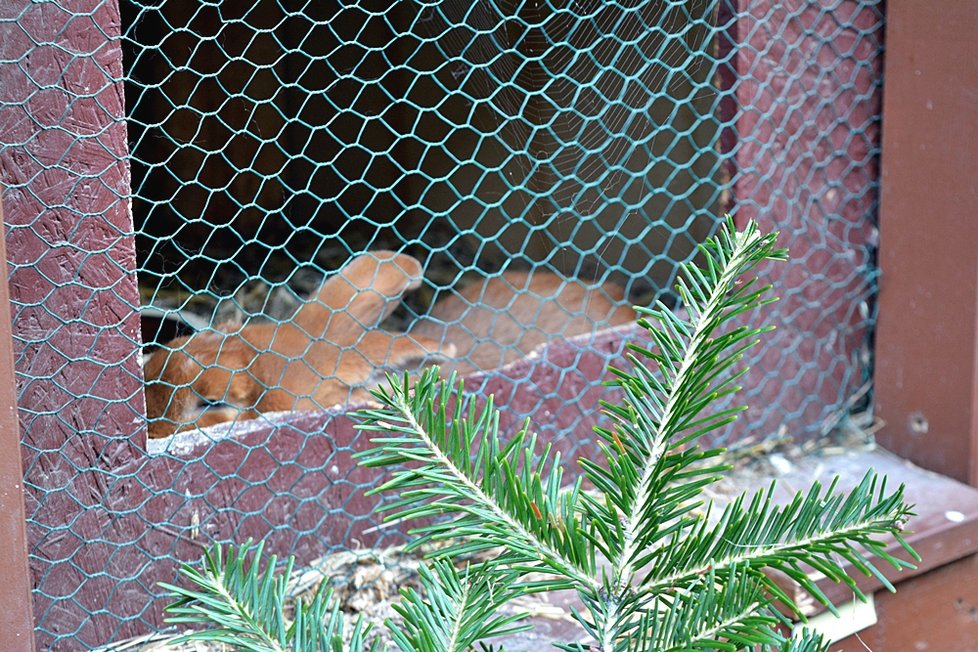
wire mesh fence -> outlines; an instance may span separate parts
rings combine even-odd
[[[2,165],[38,635],[43,648],[78,649],[161,627],[156,580],[172,581],[176,561],[193,558],[208,541],[266,537],[274,550],[307,560],[355,545],[389,545],[404,539],[382,527],[361,492],[377,481],[349,460],[362,442],[342,410],[387,371],[441,362],[474,374],[467,387],[503,399],[513,420],[525,412],[571,456],[587,453],[603,364],[618,354],[622,334],[593,334],[629,320],[628,304],[677,303],[672,288],[678,266],[715,227],[724,210],[781,230],[794,262],[769,274],[782,298],[772,319],[779,329],[745,381],[748,416],[720,442],[816,437],[839,424],[863,396],[871,362],[883,14],[878,2],[550,2],[156,3],[125,1],[85,6],[7,3],[0,11],[0,161]],[[525,363],[518,359],[547,341],[555,345]]]

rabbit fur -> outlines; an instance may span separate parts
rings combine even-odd
[[[156,438],[237,419],[252,419],[265,412],[311,410],[368,399],[368,390],[381,383],[388,372],[419,369],[433,363],[441,364],[445,373],[453,370],[463,374],[494,369],[526,355],[542,343],[629,322],[633,313],[623,305],[623,289],[612,284],[590,286],[546,272],[510,272],[478,282],[435,304],[428,317],[418,321],[408,333],[383,331],[377,327],[396,308],[403,294],[421,285],[422,265],[409,255],[377,250],[353,258],[338,272],[327,278],[315,296],[298,308],[291,318],[280,323],[254,320],[243,325],[219,324],[213,329],[173,340],[150,356],[144,367],[149,437]]]

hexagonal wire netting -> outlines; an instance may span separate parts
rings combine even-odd
[[[49,8],[47,28],[31,27],[30,11],[0,19],[28,34],[27,53],[40,58],[84,25],[89,50],[74,48],[71,61],[96,62],[89,86],[65,84],[65,115],[92,99],[123,81],[130,157],[109,153],[110,163],[128,162],[132,194],[114,189],[118,201],[130,201],[134,230],[111,242],[135,247],[148,375],[163,378],[146,397],[160,437],[122,455],[118,441],[142,442],[144,423],[137,393],[121,401],[134,412],[121,432],[50,409],[41,394],[57,378],[31,364],[36,349],[76,323],[45,303],[29,303],[16,288],[38,263],[10,254],[14,304],[38,633],[45,646],[73,650],[160,627],[157,580],[172,580],[176,559],[193,559],[208,541],[266,537],[278,551],[309,559],[355,544],[388,545],[399,542],[356,497],[378,477],[351,467],[348,454],[361,443],[334,403],[348,403],[385,368],[452,355],[443,345],[480,337],[515,344],[504,315],[534,320],[540,307],[501,303],[500,317],[488,309],[487,278],[533,295],[544,285],[521,288],[526,270],[536,279],[558,279],[565,297],[582,283],[592,287],[577,322],[564,312],[546,334],[561,340],[614,323],[613,302],[673,304],[677,263],[688,260],[725,211],[780,229],[793,262],[766,271],[782,298],[769,319],[780,328],[754,360],[744,399],[753,406],[739,429],[724,433],[720,441],[816,436],[836,426],[860,400],[869,374],[873,298],[883,14],[878,2],[600,2],[280,3],[154,3],[121,1],[121,41],[113,33],[112,5],[95,4],[85,15]],[[596,349],[602,364],[619,350],[614,338],[538,357],[532,373],[491,371],[518,354],[472,349],[473,390],[504,392],[571,456],[584,452],[601,374],[583,372]],[[99,354],[97,336],[92,346],[59,349],[68,364],[87,363],[90,371],[58,388],[70,397],[102,400],[94,384],[121,360]],[[80,452],[74,439],[55,450],[33,443],[43,428],[78,431],[105,441],[100,453]],[[329,285],[332,311],[298,310],[351,258],[344,278],[366,290],[352,297]],[[450,325],[399,336],[453,295],[475,304],[468,316],[440,314]],[[5,175],[7,206],[32,193],[38,177]],[[81,180],[100,177],[36,155],[30,165]],[[71,190],[31,195],[41,207],[76,206]],[[9,226],[8,241],[43,236],[30,220]],[[34,143],[28,138],[2,144],[8,167]],[[7,93],[0,101],[5,112],[32,105]],[[39,309],[47,329],[18,327]],[[55,116],[56,129],[71,136],[79,123]],[[110,281],[92,286],[134,302]],[[82,209],[87,225],[108,208]],[[265,348],[275,353],[261,362],[247,352]],[[32,76],[24,57],[4,57]],[[94,499],[79,488],[93,475]],[[237,425],[194,428],[229,419]],[[79,137],[99,143],[99,130]]]

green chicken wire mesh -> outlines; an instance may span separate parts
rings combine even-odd
[[[599,287],[595,296],[612,303],[674,302],[675,270],[728,212],[780,229],[794,260],[770,276],[782,300],[774,312],[778,333],[749,376],[745,428],[724,434],[725,440],[815,437],[838,425],[861,399],[871,365],[883,14],[879,2],[598,2],[360,2],[150,3],[121,1],[121,39],[112,18],[116,4],[95,3],[85,11],[52,3],[0,16],[7,38],[0,63],[31,77],[35,61],[54,51],[96,66],[101,82],[67,87],[65,114],[123,82],[129,158],[132,190],[115,192],[119,202],[130,202],[135,231],[118,236],[135,249],[146,351],[182,352],[188,345],[170,338],[199,330],[225,348],[221,324],[260,320],[280,329],[327,276],[364,252],[374,252],[363,284],[375,288],[386,276],[379,263],[390,249],[412,257],[396,267],[418,287],[383,305],[384,332],[405,330],[444,301],[462,295],[485,304],[481,284],[531,270]],[[29,443],[46,428],[111,441],[139,441],[146,421],[135,407],[129,432],[107,432],[108,419],[85,424],[45,403],[46,388],[94,402],[115,364],[93,347],[58,346],[67,367],[84,364],[93,371],[70,381],[32,365],[32,351],[53,338],[25,325],[38,309],[63,335],[78,326],[48,299],[29,301],[13,293],[21,418],[28,442],[26,471],[38,633],[42,646],[76,650],[160,627],[157,580],[173,581],[176,560],[197,558],[198,540],[267,536],[273,549],[307,559],[342,549],[380,524],[355,498],[377,478],[346,466],[356,440],[321,437],[322,417],[271,418],[197,431],[157,440],[119,464],[80,451],[77,438],[53,449]],[[548,434],[565,442],[570,455],[587,453],[583,407],[591,378],[579,374],[581,352],[555,366],[555,386],[579,387],[571,399],[513,379]],[[75,202],[38,189],[46,173],[63,173],[79,182],[100,176],[33,153],[31,139],[5,138],[0,147],[4,170],[37,167],[37,176],[4,173],[7,207],[24,195],[53,210]],[[125,500],[90,499],[79,480],[95,468],[106,495],[124,494]],[[0,93],[0,118],[28,114],[29,101]],[[44,236],[42,221],[10,224],[7,237]],[[67,118],[35,116],[70,138],[82,128]],[[357,317],[370,323],[339,348],[360,351],[377,315]],[[194,410],[214,411],[234,397],[220,389]],[[13,280],[39,266],[15,255],[10,262]],[[63,46],[71,30],[84,33],[88,50]],[[500,390],[491,374],[477,377],[472,390]],[[57,17],[43,29],[31,27],[31,11]],[[509,307],[478,314],[482,323],[505,319]],[[368,540],[382,547],[402,540],[383,531]],[[81,242],[81,266],[100,262]],[[97,221],[106,209],[92,205],[82,214]],[[616,321],[610,308],[591,327]],[[561,400],[567,412],[543,418]],[[294,374],[279,367],[279,384]],[[138,405],[129,395],[113,404]],[[37,77],[41,93],[53,82]]]
[[[160,311],[194,315],[211,325],[217,320],[243,321],[255,314],[282,320],[295,309],[295,295],[315,295],[318,270],[338,268],[356,252],[389,249],[407,252],[423,263],[424,283],[399,319],[409,323],[434,300],[459,288],[461,279],[531,268],[597,284],[613,279],[639,298],[670,287],[675,267],[712,228],[720,207],[720,162],[705,117],[717,99],[710,67],[701,60],[716,8],[707,3],[663,5],[638,11],[596,5],[590,10],[483,5],[317,7],[293,15],[272,4],[259,4],[228,16],[225,5],[141,10],[131,19],[134,50],[129,68],[134,201],[147,302]],[[190,373],[160,373],[165,384],[193,385],[194,397],[160,396],[149,407],[179,427],[173,404],[198,399],[202,406],[237,401],[224,381],[202,394],[202,367],[215,365],[238,371],[224,338],[224,353],[186,349],[153,366],[191,364]],[[366,343],[355,337],[336,366],[341,367]],[[239,406],[265,408],[268,400],[250,394]],[[190,53],[185,68],[174,65],[170,52]],[[282,373],[277,367],[261,382],[278,386]],[[596,328],[607,324],[608,310],[593,315]],[[338,392],[316,388],[334,402]],[[481,291],[473,291],[474,302],[486,303]],[[611,285],[596,294],[619,294]]]

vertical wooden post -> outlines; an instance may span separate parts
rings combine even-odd
[[[127,139],[123,95],[118,1],[72,3],[72,7],[21,0],[0,0],[0,181],[4,185],[6,257],[14,349],[17,370],[18,414],[26,446],[4,447],[3,455],[23,464],[33,596],[37,617],[34,633],[39,648],[76,649],[94,640],[95,621],[103,617],[101,595],[114,591],[119,578],[78,552],[104,540],[114,520],[101,514],[102,506],[120,495],[114,468],[141,458],[145,424],[139,349],[138,295],[131,219],[128,209]],[[131,536],[114,547],[132,546],[141,532],[130,525]],[[116,622],[136,619],[120,609],[110,615]],[[0,611],[14,608],[13,600],[4,603]]]
[[[24,500],[23,471],[20,452],[20,429],[17,411],[14,364],[12,348],[13,344],[9,311],[0,310],[0,450],[5,451],[0,457],[0,543],[0,576],[4,577],[0,585],[0,649],[12,652],[34,650],[33,619],[31,604],[31,581],[27,557],[26,519]],[[0,265],[0,307],[9,307],[9,295],[5,265]],[[0,263],[6,262],[5,241],[0,236]],[[0,225],[3,221],[2,197],[0,198]]]
[[[978,437],[978,213],[978,184],[975,180],[975,153],[978,147],[978,43],[974,31],[975,4],[966,2],[930,3],[901,0],[888,3],[883,124],[879,321],[876,342],[875,397],[877,414],[887,422],[879,438],[886,447],[920,465],[977,486],[976,441]]]

